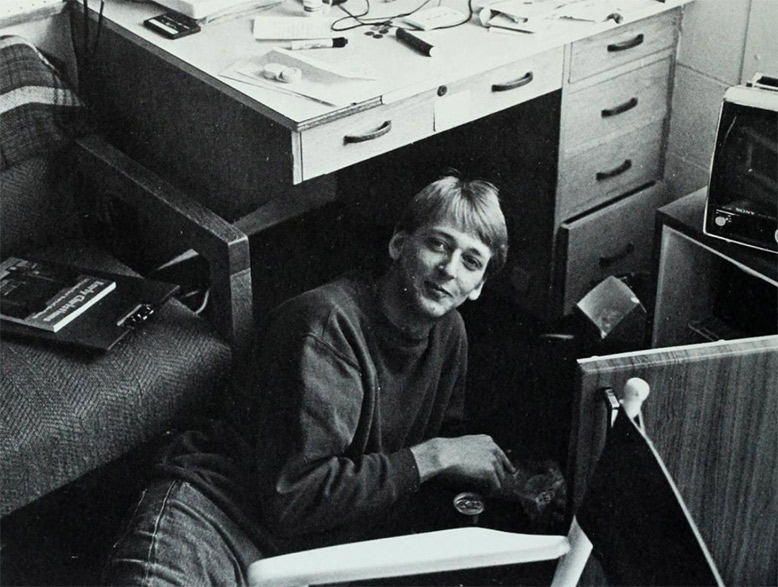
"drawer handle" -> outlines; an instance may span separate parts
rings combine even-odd
[[[635,245],[630,240],[626,245],[623,250],[611,256],[601,256],[599,259],[599,266],[602,268],[606,268],[623,259],[633,253],[635,249]]]
[[[617,52],[631,49],[638,46],[642,44],[644,40],[644,34],[640,33],[632,39],[618,43],[609,44],[607,47],[607,52]]]
[[[601,111],[601,115],[603,118],[612,117],[620,114],[630,110],[634,108],[638,105],[638,97],[633,97],[628,101],[620,105],[610,109],[604,109]]]
[[[632,165],[632,160],[626,159],[623,163],[614,169],[604,172],[597,172],[595,177],[597,181],[603,181],[617,176],[622,174],[631,169]]]
[[[387,120],[375,130],[361,135],[345,135],[344,140],[345,144],[365,142],[376,139],[389,133],[392,127],[391,120]]]
[[[503,84],[492,84],[492,92],[499,92],[506,91],[514,89],[525,86],[532,82],[534,78],[534,75],[532,71],[528,72],[522,77],[517,80],[513,81]]]

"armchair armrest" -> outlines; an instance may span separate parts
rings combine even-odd
[[[173,233],[181,235],[186,244],[205,258],[209,265],[211,289],[211,321],[219,333],[232,343],[233,348],[240,350],[247,348],[251,341],[253,326],[253,312],[249,247],[248,236],[209,209],[189,197],[98,136],[90,135],[76,140],[74,151],[80,169],[89,176],[99,178],[102,189],[140,211],[165,223]]]
[[[262,559],[251,564],[248,571],[250,585],[266,587],[291,587],[327,583],[343,582],[491,566],[525,563],[557,559],[568,552],[569,545],[567,536],[519,534],[474,527],[470,527],[401,536],[339,545]]]

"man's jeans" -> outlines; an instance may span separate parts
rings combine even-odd
[[[246,572],[249,565],[263,556],[241,528],[211,501],[187,481],[159,481],[149,486],[142,495],[123,533],[118,539],[104,572],[103,584],[149,586],[247,585]]]

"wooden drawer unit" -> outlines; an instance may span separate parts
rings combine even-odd
[[[462,92],[470,92],[470,117],[465,122],[479,118],[524,102],[550,92],[561,89],[563,70],[563,48],[559,47],[531,57],[443,87],[439,93],[441,99]]]
[[[432,91],[398,102],[380,106],[300,132],[302,179],[306,180],[337,170],[427,137],[433,134],[433,103],[436,93]]]
[[[675,46],[678,33],[679,10],[675,10],[632,23],[611,31],[573,43],[571,49],[571,59],[569,71],[569,82],[574,83],[599,73],[605,72],[655,53]]]
[[[564,138],[563,155],[567,156],[588,148],[593,143],[599,143],[654,121],[664,119],[668,112],[668,98],[672,60],[668,58],[611,79],[605,82],[576,91],[570,87],[565,99],[562,134]]]
[[[665,196],[664,184],[658,183],[599,210],[571,222],[562,223],[559,232],[559,266],[557,272],[559,282],[556,289],[561,295],[562,312],[569,313],[577,302],[595,285],[608,276],[637,271],[649,271],[652,258],[652,243],[655,225],[654,220],[657,208],[663,204]]]
[[[659,121],[572,157],[564,159],[561,164],[557,196],[558,218],[567,219],[603,203],[641,185],[661,179],[662,167],[662,158],[663,122]]]

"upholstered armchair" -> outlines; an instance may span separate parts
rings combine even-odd
[[[18,581],[44,582],[46,577],[24,575],[30,569],[44,568],[53,536],[69,524],[70,536],[52,547],[65,558],[78,559],[77,540],[87,543],[127,507],[125,501],[142,481],[155,446],[173,429],[190,425],[197,418],[216,414],[236,359],[250,338],[253,325],[248,237],[202,205],[196,203],[104,141],[92,125],[80,100],[36,48],[18,37],[0,38],[1,63],[0,100],[6,107],[0,111],[0,199],[1,257],[27,255],[64,262],[88,269],[135,274],[102,239],[94,239],[97,211],[120,201],[141,216],[152,217],[159,228],[154,238],[196,253],[208,263],[209,303],[200,315],[175,299],[164,304],[146,323],[103,354],[10,336],[2,331],[0,391],[0,510],[2,517],[3,584]],[[75,567],[97,563],[100,552],[92,552],[93,561],[72,560]]]

